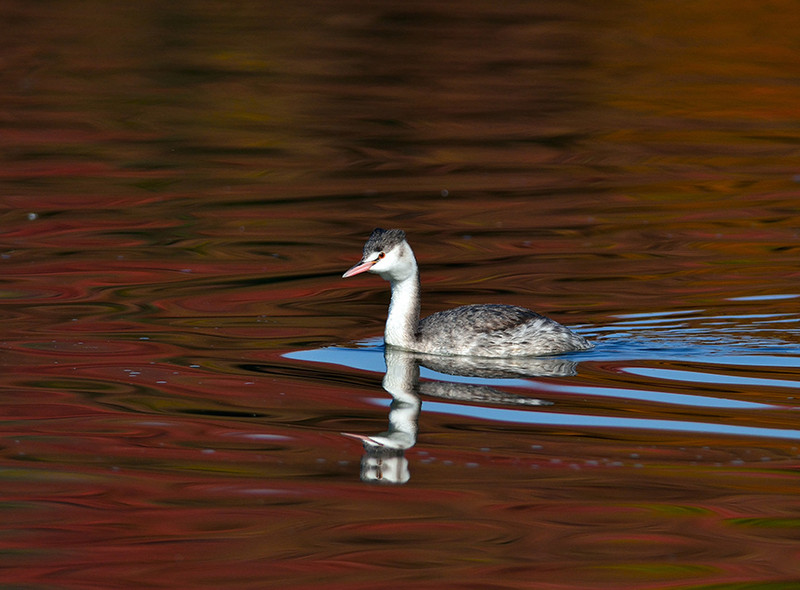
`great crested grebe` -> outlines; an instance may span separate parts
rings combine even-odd
[[[343,279],[365,272],[375,273],[391,283],[391,300],[385,328],[384,340],[387,345],[411,351],[429,354],[492,357],[537,356],[587,350],[593,345],[563,325],[525,308],[510,305],[488,304],[467,305],[435,313],[420,321],[420,283],[417,262],[402,230],[377,228],[372,233],[364,246],[362,260],[343,274]]]

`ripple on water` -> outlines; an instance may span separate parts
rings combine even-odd
[[[643,588],[785,588],[798,578],[798,448],[794,392],[798,373],[797,252],[797,24],[773,3],[701,3],[475,2],[456,3],[294,2],[250,3],[13,2],[2,44],[2,262],[0,360],[0,584],[12,588],[322,588]],[[578,326],[599,345],[593,352],[539,364],[537,375],[463,377],[425,368],[420,398],[380,388],[386,371],[381,344],[322,348],[381,333],[388,295],[381,280],[340,281],[373,225],[405,227],[422,264],[426,312],[484,300],[523,304]],[[364,485],[364,464],[388,480],[398,461],[401,485]],[[363,443],[386,439],[409,448],[369,454]]]
[[[648,430],[696,435],[762,437],[796,440],[800,437],[795,415],[800,410],[792,396],[781,392],[795,390],[800,384],[793,376],[798,364],[797,347],[780,337],[787,332],[783,326],[770,326],[770,336],[758,345],[746,324],[756,317],[782,317],[778,314],[724,315],[732,327],[728,338],[735,341],[737,332],[750,335],[750,340],[729,345],[712,336],[713,344],[695,328],[710,320],[697,310],[662,314],[670,319],[656,318],[656,325],[664,327],[661,321],[673,321],[676,315],[682,316],[683,327],[672,326],[650,339],[654,329],[653,320],[639,317],[606,327],[606,332],[591,352],[570,356],[578,365],[578,376],[573,379],[547,377],[489,380],[472,377],[457,378],[423,369],[422,378],[519,390],[524,395],[544,398],[554,405],[533,410],[430,400],[425,400],[424,411],[500,423],[520,423],[553,428],[569,427],[582,431]],[[294,358],[346,365],[379,372],[386,370],[381,362],[382,348],[373,343],[362,349],[324,349],[289,355]],[[388,406],[389,398],[372,398],[371,403]],[[770,377],[751,376],[755,372],[770,372]]]

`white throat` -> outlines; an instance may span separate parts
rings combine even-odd
[[[395,268],[393,272],[381,273],[382,277],[391,283],[391,300],[386,323],[384,336],[386,344],[402,348],[411,349],[416,341],[416,331],[419,323],[420,301],[420,289],[418,269],[413,253],[406,243],[403,243],[399,255],[402,260],[402,264]]]
[[[419,284],[418,275],[403,280],[391,282],[391,299],[385,329],[385,340],[386,344],[403,348],[411,348],[415,341],[415,334],[419,320]]]

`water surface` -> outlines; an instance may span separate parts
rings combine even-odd
[[[313,2],[242,4],[203,2],[112,4],[90,1],[69,4],[9,2],[1,10],[0,316],[3,320],[0,389],[0,565],[4,587],[32,589],[145,588],[531,588],[784,589],[800,585],[800,447],[797,180],[798,41],[790,4],[672,3],[413,3]],[[424,314],[465,303],[498,302],[525,305],[573,327],[596,343],[594,350],[515,367],[453,367],[385,353],[380,337],[388,299],[387,285],[374,275],[341,279],[374,226],[405,228],[421,264]]]

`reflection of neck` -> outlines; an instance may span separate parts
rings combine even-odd
[[[403,400],[409,402],[413,399],[418,401],[415,391],[418,386],[420,373],[418,363],[414,354],[399,350],[387,349],[384,355],[386,370],[382,384],[383,388],[396,400]]]
[[[397,351],[387,350],[385,357],[387,368],[383,381],[383,387],[393,398],[389,415],[389,430],[384,434],[391,443],[384,446],[401,449],[407,449],[415,445],[417,430],[417,419],[419,414],[421,402],[415,392],[419,379],[419,367],[413,356]]]
[[[419,323],[420,305],[420,287],[419,276],[415,263],[411,275],[399,280],[391,279],[391,300],[385,328],[385,342],[390,345],[412,350],[416,339],[416,331]]]
[[[387,368],[382,387],[393,397],[389,414],[389,429],[385,432],[372,436],[349,434],[346,435],[363,441],[365,452],[361,462],[361,480],[367,482],[390,484],[405,484],[410,478],[408,462],[404,455],[404,451],[412,447],[416,442],[417,424],[421,403],[415,392],[419,379],[419,367],[414,356],[404,351],[386,348],[385,356]]]

